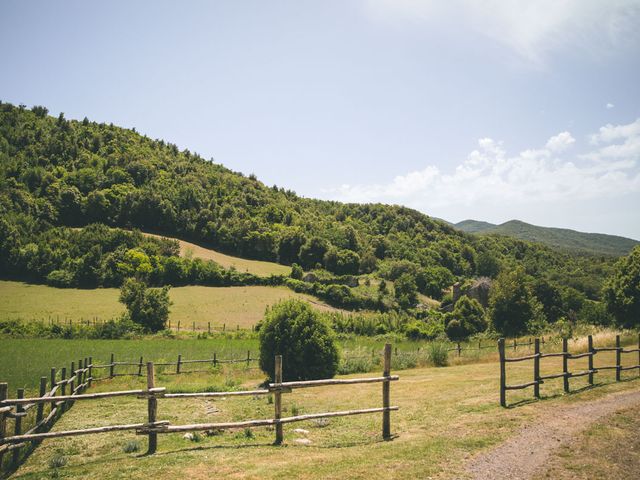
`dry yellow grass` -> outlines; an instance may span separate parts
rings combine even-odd
[[[225,268],[229,268],[233,267],[240,272],[245,272],[260,276],[281,275],[289,275],[291,271],[290,267],[273,262],[253,260],[227,255],[222,253],[196,244],[181,240],[175,239],[180,243],[180,256],[188,256],[213,261]],[[145,233],[146,235],[158,238],[163,236],[153,234]],[[174,238],[172,237],[163,237],[166,238]]]
[[[266,307],[274,304],[283,299],[298,298],[307,301],[319,310],[328,310],[333,308],[310,296],[294,292],[284,287],[251,286],[235,287],[217,287],[188,286],[171,288],[170,295],[173,304],[171,308],[170,319],[174,328],[179,320],[185,328],[191,327],[195,321],[198,328],[206,328],[208,321],[217,326],[225,323],[230,328],[249,328],[263,317]],[[118,302],[119,290],[112,288],[87,290],[83,289],[60,289],[42,285],[35,285],[9,281],[0,281],[0,319],[19,318],[25,321],[56,319],[62,320],[69,318],[75,321],[97,317],[104,320],[117,316],[124,312],[124,306]]]

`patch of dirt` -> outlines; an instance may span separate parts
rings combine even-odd
[[[522,480],[529,479],[545,467],[550,455],[563,445],[571,441],[574,436],[599,420],[620,410],[640,405],[640,390],[628,392],[612,394],[600,399],[575,405],[557,407],[549,410],[532,424],[527,425],[516,435],[494,449],[476,456],[468,462],[466,469],[469,476],[475,480],[495,480],[499,479]]]

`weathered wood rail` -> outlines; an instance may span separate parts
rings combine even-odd
[[[570,379],[584,376],[588,376],[588,385],[594,385],[594,375],[601,371],[610,370],[615,370],[615,381],[621,381],[621,371],[638,369],[638,373],[640,377],[640,333],[638,339],[638,348],[630,348],[626,349],[621,346],[621,335],[616,335],[616,346],[595,348],[592,335],[588,335],[588,348],[587,352],[573,354],[569,351],[567,338],[562,339],[562,352],[541,353],[540,344],[540,339],[534,339],[534,354],[508,358],[506,354],[506,348],[505,339],[498,339],[498,347],[500,362],[500,406],[507,407],[506,392],[512,390],[519,390],[533,387],[535,398],[540,399],[540,386],[547,380],[563,378],[563,389],[566,394],[570,392]],[[533,360],[533,378],[530,382],[508,385],[506,378],[506,364],[519,362]],[[562,357],[562,373],[557,373],[545,375],[540,375],[540,363],[542,358]],[[599,352],[609,352],[616,351],[616,365],[594,367],[594,359]],[[586,370],[575,372],[569,371],[569,360],[588,358],[588,366]],[[622,354],[630,354],[637,353],[638,357],[638,364],[630,366],[622,366]]]
[[[165,387],[155,387],[155,366],[153,362],[146,362],[147,389],[142,389],[106,392],[82,393],[94,380],[88,375],[97,367],[111,368],[111,364],[99,366],[84,362],[84,367],[76,370],[72,368],[73,376],[60,382],[55,382],[54,388],[36,397],[24,398],[22,389],[18,390],[16,398],[7,398],[7,383],[0,384],[0,453],[14,452],[30,443],[34,444],[43,440],[74,436],[133,430],[136,434],[148,436],[148,453],[152,455],[157,449],[157,434],[220,429],[231,429],[266,426],[275,426],[275,445],[283,442],[283,425],[315,419],[379,413],[382,413],[382,436],[385,441],[392,439],[390,413],[399,409],[390,404],[390,383],[400,378],[391,374],[391,344],[385,344],[383,376],[378,377],[347,379],[329,379],[306,381],[282,381],[282,356],[276,356],[274,382],[256,390],[220,392],[168,393]],[[27,409],[44,407],[50,404],[52,410],[47,419],[55,417],[56,408],[78,402],[125,396],[133,396],[147,401],[147,421],[133,424],[110,425],[83,429],[43,432],[39,430],[46,419],[42,419],[37,425],[23,433],[19,423]],[[174,425],[167,421],[158,420],[158,402],[163,399],[209,398],[214,397],[274,395],[274,418],[232,422]],[[303,388],[363,384],[382,383],[382,407],[315,413],[282,417],[282,395]],[[5,427],[7,418],[14,418],[16,426],[13,434],[7,435]],[[70,385],[72,394],[66,395],[63,390],[60,395],[55,396],[61,385]],[[78,386],[73,386],[77,380]]]

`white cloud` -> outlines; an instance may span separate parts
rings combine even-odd
[[[375,19],[386,22],[402,20],[420,24],[451,22],[455,24],[451,30],[471,30],[509,48],[522,58],[534,65],[543,65],[547,56],[554,51],[563,48],[579,48],[586,52],[604,54],[610,51],[612,46],[638,40],[637,22],[640,17],[640,1],[636,0],[458,0],[441,1],[437,0],[367,0],[367,11]]]
[[[612,109],[616,106],[615,105],[609,102],[609,103],[606,104],[606,108],[608,109]]]
[[[512,156],[508,154],[502,143],[489,138],[479,139],[477,148],[450,172],[444,172],[431,164],[423,169],[397,176],[387,184],[344,185],[324,192],[334,199],[350,202],[374,202],[401,203],[431,213],[457,206],[478,208],[484,206],[496,207],[522,205],[561,205],[557,202],[619,197],[624,194],[640,192],[640,119],[627,125],[606,125],[591,137],[592,146],[589,151],[569,158],[560,154],[576,142],[569,132],[562,132],[548,140],[544,148],[526,150]]]
[[[546,148],[554,152],[560,152],[565,150],[575,142],[575,140],[569,132],[565,131],[555,136],[550,138],[546,144]]]

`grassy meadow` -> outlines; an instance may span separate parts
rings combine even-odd
[[[281,447],[272,446],[274,434],[269,428],[223,431],[191,441],[178,434],[160,435],[157,455],[145,456],[146,438],[127,432],[44,441],[14,476],[21,479],[58,478],[155,478],[159,479],[229,477],[240,478],[428,478],[459,478],[464,476],[464,462],[469,456],[499,443],[539,416],[553,415],[553,408],[565,403],[586,401],[617,391],[638,388],[638,373],[624,372],[623,382],[614,383],[614,372],[597,374],[598,388],[584,389],[586,378],[572,379],[571,384],[576,393],[562,394],[562,380],[549,381],[542,386],[543,402],[531,401],[531,391],[509,394],[509,403],[521,402],[515,407],[503,409],[498,406],[498,364],[493,362],[437,368],[423,368],[399,371],[400,380],[391,386],[392,404],[400,406],[400,411],[392,413],[392,431],[397,437],[391,442],[381,441],[380,414],[330,419],[327,423],[311,421],[285,427],[285,444]],[[178,424],[271,418],[274,407],[266,397],[226,398],[216,399],[159,400],[158,418]],[[337,386],[298,390],[283,396],[284,415],[380,406],[380,384],[367,385]],[[133,397],[77,403],[55,426],[54,431],[112,424],[142,422],[146,417],[146,401]],[[233,383],[221,373],[175,376],[159,375],[157,385],[176,391],[231,388],[254,388],[263,378],[249,370],[242,370]],[[144,387],[144,378],[124,378],[97,383],[95,391]],[[532,367],[530,363],[509,365],[509,384],[530,380]],[[543,374],[561,369],[560,359],[543,361]],[[137,441],[138,452],[124,453],[124,446]],[[614,354],[606,352],[599,359],[609,364],[614,363]],[[67,464],[56,468],[54,462],[62,456]],[[297,441],[302,437],[311,441],[305,445]],[[306,429],[309,433],[295,432],[296,428]],[[577,369],[583,360],[575,360]]]
[[[289,275],[291,272],[291,267],[272,262],[253,260],[227,255],[212,249],[182,240],[176,239],[179,243],[181,256],[185,256],[207,260],[211,260],[226,268],[234,268],[238,271],[266,277],[272,275]],[[162,237],[174,239],[171,237],[145,233],[145,235],[161,238]]]
[[[224,322],[228,328],[250,328],[263,317],[266,307],[285,299],[298,298],[310,302],[314,308],[322,310],[336,310],[309,295],[297,293],[285,287],[253,286],[221,287],[187,286],[171,288],[169,297],[173,303],[170,315],[171,325],[175,328],[179,320],[184,328],[191,328],[194,321],[198,329],[206,329],[209,322],[220,328]],[[118,302],[119,289],[111,288],[87,289],[60,289],[42,285],[35,285],[10,281],[0,281],[0,319],[9,319],[18,318],[26,321],[56,319],[63,321],[67,318],[74,320],[99,318],[108,319],[118,316],[125,310],[123,305]]]

